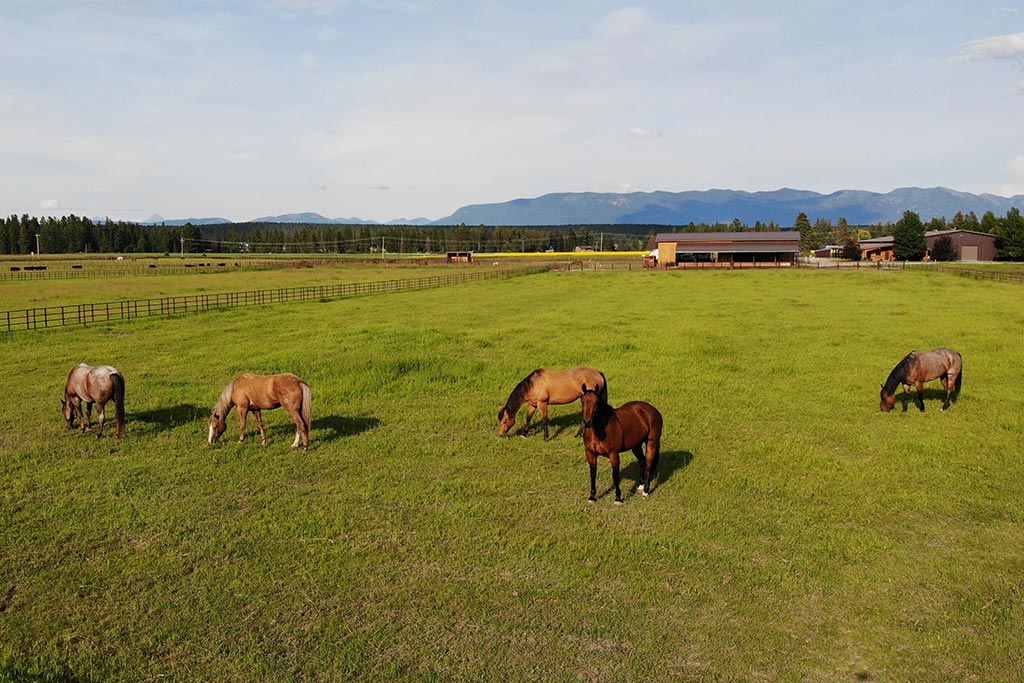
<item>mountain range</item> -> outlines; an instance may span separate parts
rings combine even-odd
[[[785,227],[791,226],[799,213],[804,212],[810,220],[843,218],[855,225],[895,222],[908,210],[916,212],[924,222],[936,217],[952,218],[957,212],[973,212],[980,218],[987,210],[1002,216],[1012,207],[1024,210],[1024,195],[1005,197],[989,194],[975,194],[943,188],[919,188],[909,187],[882,193],[854,190],[842,190],[829,194],[787,188],[757,192],[714,189],[705,191],[606,193],[581,192],[548,194],[534,198],[521,198],[503,202],[463,206],[449,216],[433,221],[423,218],[390,220],[387,225],[512,225],[516,226],[642,224],[678,226],[694,223],[729,223],[736,219],[748,225],[773,222]],[[380,224],[356,218],[331,218],[308,212],[256,218],[249,222],[331,224]],[[189,220],[195,225],[231,222],[218,218]],[[183,224],[185,220],[166,221],[158,216],[146,223]]]

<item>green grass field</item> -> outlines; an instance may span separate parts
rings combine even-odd
[[[0,452],[0,681],[202,680],[215,681],[522,681],[1009,681],[1024,678],[1024,466],[1021,462],[1024,292],[1019,286],[920,272],[772,271],[554,273],[342,301],[289,304],[83,328],[0,335]],[[603,368],[613,405],[638,398],[658,405],[666,421],[659,481],[649,500],[631,493],[637,465],[624,458],[624,506],[613,506],[607,460],[599,464],[598,503],[586,503],[589,485],[575,406],[552,407],[552,440],[496,437],[496,412],[517,382],[537,366]],[[294,430],[283,411],[266,412],[269,444],[238,443],[234,412],[222,444],[206,444],[206,417],[222,388],[243,370],[298,373],[313,386],[313,443],[308,455],[288,452]],[[80,362],[117,364],[128,380],[128,436],[119,442],[65,431],[58,403],[69,368]],[[945,345],[963,352],[965,366],[962,399],[943,414],[936,382],[928,389],[925,412],[879,413],[879,385],[907,351]],[[91,300],[129,298],[148,282],[90,281]],[[156,285],[185,294],[222,283],[213,275]],[[0,300],[55,297],[52,281],[31,292],[0,286]],[[249,274],[251,288],[280,286],[273,271]],[[368,278],[359,268],[337,277]]]

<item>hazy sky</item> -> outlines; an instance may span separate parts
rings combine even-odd
[[[959,2],[710,0],[622,3],[601,1],[295,0],[0,0],[0,214],[107,216],[131,220],[219,216],[233,220],[300,211],[377,220],[447,216],[460,206],[566,191],[609,192],[724,188],[754,191],[791,187],[822,192],[940,186],[1006,196],[1024,192],[1024,2],[973,0]]]

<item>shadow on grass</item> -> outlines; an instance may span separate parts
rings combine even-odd
[[[382,424],[378,418],[361,416],[357,417],[350,417],[335,415],[330,415],[318,418],[314,418],[311,430],[313,438],[319,441],[331,441],[344,437],[356,435],[373,429]]]
[[[664,451],[660,453],[656,474],[653,481],[652,495],[656,494],[658,490],[669,481],[676,472],[685,468],[692,462],[694,455],[689,451]],[[640,476],[640,467],[636,458],[628,451],[620,455],[621,486],[624,499],[637,495],[636,489]],[[599,499],[607,495],[614,495],[614,489],[612,485],[598,495]],[[606,476],[610,478],[610,473]]]
[[[940,386],[930,387],[927,385],[922,393],[922,398],[925,403],[926,410],[930,409],[933,402],[938,403],[938,407],[941,411],[941,405],[945,401],[946,395],[945,389]],[[912,410],[917,411],[916,402],[917,391],[913,387],[907,396],[908,411]],[[892,411],[902,411],[903,389],[901,388],[896,391],[896,402]],[[960,397],[954,393],[951,399],[951,404],[955,405],[958,401]]]
[[[152,425],[157,431],[169,430],[179,425],[201,419],[206,420],[210,415],[210,407],[203,407],[191,404],[181,404],[176,406],[140,412],[129,411],[127,415],[128,422],[139,421]],[[108,417],[112,414],[108,411]]]
[[[22,667],[10,662],[0,663],[0,680],[24,683],[91,683],[100,679],[89,676],[80,676],[68,668],[57,665],[37,663]]]
[[[572,435],[576,435],[582,423],[582,418],[580,412],[576,411],[568,414],[553,417],[549,414],[548,424],[549,430],[549,438],[554,439],[568,429]],[[543,439],[543,422],[540,418],[539,413],[534,415],[530,425],[528,437],[539,436]],[[521,418],[522,423],[518,422],[514,430],[516,434],[522,434],[521,424],[525,424],[525,412]]]

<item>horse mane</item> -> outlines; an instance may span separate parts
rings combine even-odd
[[[534,381],[542,371],[542,369],[536,369],[523,379],[518,384],[512,391],[509,396],[503,409],[514,415],[525,400],[528,393],[532,386]]]
[[[884,391],[889,394],[894,394],[898,388],[900,384],[906,380],[912,367],[914,354],[911,352],[895,366],[889,375],[883,387]]]
[[[225,419],[233,404],[231,397],[234,382],[227,385],[221,393],[215,406],[213,409],[212,413],[219,415],[221,420]]]

